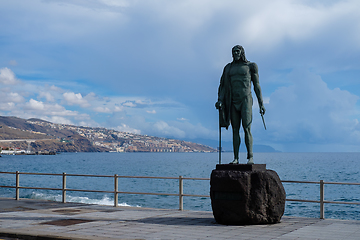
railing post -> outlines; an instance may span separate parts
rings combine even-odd
[[[66,174],[67,173],[63,172],[62,181],[62,203],[66,203]]]
[[[322,180],[320,180],[320,219],[324,219],[324,181]]]
[[[118,176],[116,173],[114,176],[114,207],[117,207],[118,205]]]
[[[181,176],[179,176],[179,210],[182,211],[183,209],[183,177]]]
[[[19,178],[20,174],[19,171],[16,171],[16,200],[19,200],[20,199],[19,194],[19,189],[20,185],[19,182]]]

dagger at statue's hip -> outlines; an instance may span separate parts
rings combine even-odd
[[[260,114],[261,114],[262,119],[265,130],[266,130],[266,126],[264,118],[264,113],[261,112]]]

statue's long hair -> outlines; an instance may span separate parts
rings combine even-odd
[[[239,45],[237,45],[232,48],[232,52],[236,49],[240,49],[241,51],[240,59],[244,62],[250,62],[246,59],[245,55],[245,51],[243,47]]]

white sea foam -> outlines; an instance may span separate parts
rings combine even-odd
[[[114,201],[107,196],[106,195],[101,199],[92,199],[87,197],[83,197],[67,195],[66,197],[66,201],[68,202],[72,202],[88,204],[94,204],[101,205],[112,206],[114,205]],[[28,196],[26,196],[26,198],[35,199],[48,200],[52,201],[61,202],[62,200],[62,195],[58,194],[57,195],[41,193],[33,192]],[[123,203],[119,203],[118,206],[124,206],[133,207],[133,206],[124,202]],[[142,207],[138,205],[137,205],[134,207]]]

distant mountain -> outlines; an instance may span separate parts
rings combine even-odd
[[[217,150],[204,144],[195,143],[188,141],[179,140],[141,135],[117,131],[111,129],[101,128],[95,128],[53,123],[39,119],[32,118],[27,120],[15,117],[8,117],[0,116],[0,147],[3,149],[13,149],[18,148],[26,150],[30,149],[37,152],[45,151],[66,152],[107,152],[111,151],[118,152],[214,152]]]
[[[16,133],[16,136],[14,136],[15,132],[9,132],[10,136],[4,135],[0,135],[0,139],[16,139],[27,138],[31,138],[35,137],[35,139],[52,138],[60,138],[69,136],[75,134],[74,132],[67,129],[63,129],[53,128],[51,126],[52,123],[43,120],[37,119],[32,118],[27,120],[16,117],[8,117],[0,116],[0,125],[6,126],[14,129],[21,130],[21,132]],[[34,122],[43,123],[47,123],[47,125],[33,124]],[[39,133],[43,133],[40,136]]]
[[[213,148],[217,149],[219,145],[219,144],[218,140],[202,139],[198,138],[196,139],[191,139],[191,141],[197,143],[207,145]],[[253,145],[253,151],[256,152],[281,152],[268,145],[255,145],[257,144]],[[224,152],[231,151],[232,153],[233,149],[232,142],[230,141],[222,141],[222,148]],[[243,142],[241,144],[241,150],[245,149],[245,146]]]

